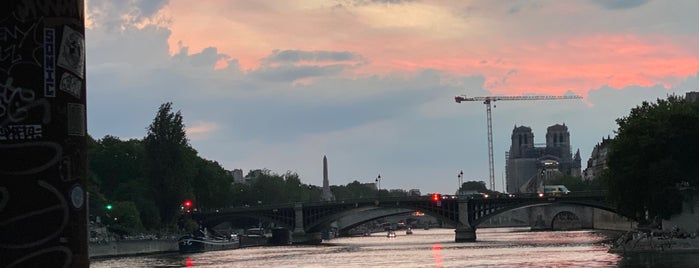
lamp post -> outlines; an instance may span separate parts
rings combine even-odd
[[[462,190],[461,189],[463,185],[463,171],[459,171],[461,172],[457,175],[458,181],[458,185],[457,192],[458,190],[458,195],[460,195],[462,194]]]

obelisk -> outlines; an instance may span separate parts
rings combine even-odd
[[[328,174],[327,158],[324,154],[323,161],[323,184],[322,199],[325,201],[332,201],[333,197],[331,190],[330,192]]]

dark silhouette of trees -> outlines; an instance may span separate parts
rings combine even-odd
[[[182,201],[193,196],[193,191],[191,183],[195,173],[194,163],[196,152],[190,146],[186,134],[182,116],[180,112],[172,113],[172,103],[169,102],[161,105],[152,123],[147,129],[147,135],[144,139],[145,155],[145,167],[147,178],[148,193],[153,199],[159,211],[162,224],[167,225],[174,224]]]
[[[616,120],[619,127],[612,143],[608,161],[609,168],[604,176],[609,188],[609,196],[622,214],[628,215],[638,220],[653,219],[657,217],[666,218],[681,211],[682,205],[682,195],[677,186],[683,184],[696,185],[699,177],[699,165],[697,165],[697,154],[699,147],[699,103],[686,101],[682,98],[670,95],[666,100],[658,98],[657,103],[644,102],[639,106],[633,108],[628,116]]]
[[[490,193],[490,191],[488,190],[484,181],[467,181],[462,183],[461,190],[464,191],[473,191],[481,193]]]
[[[232,179],[231,175],[217,162],[200,158],[196,158],[196,172],[192,181],[192,187],[194,196],[198,204],[197,209],[208,209],[223,208],[231,206],[234,200],[230,197],[233,196]]]

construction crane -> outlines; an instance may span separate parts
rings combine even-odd
[[[488,157],[489,155],[489,176],[490,190],[494,191],[495,186],[494,171],[493,148],[492,125],[492,121],[491,102],[500,101],[538,100],[550,100],[573,99],[581,99],[582,97],[578,95],[566,95],[562,96],[540,95],[514,96],[495,96],[473,97],[468,97],[465,95],[455,96],[455,102],[460,103],[463,101],[481,101],[486,105],[487,119]]]

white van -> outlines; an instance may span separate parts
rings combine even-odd
[[[544,188],[544,193],[548,195],[565,195],[570,193],[570,191],[563,185],[545,185]]]

